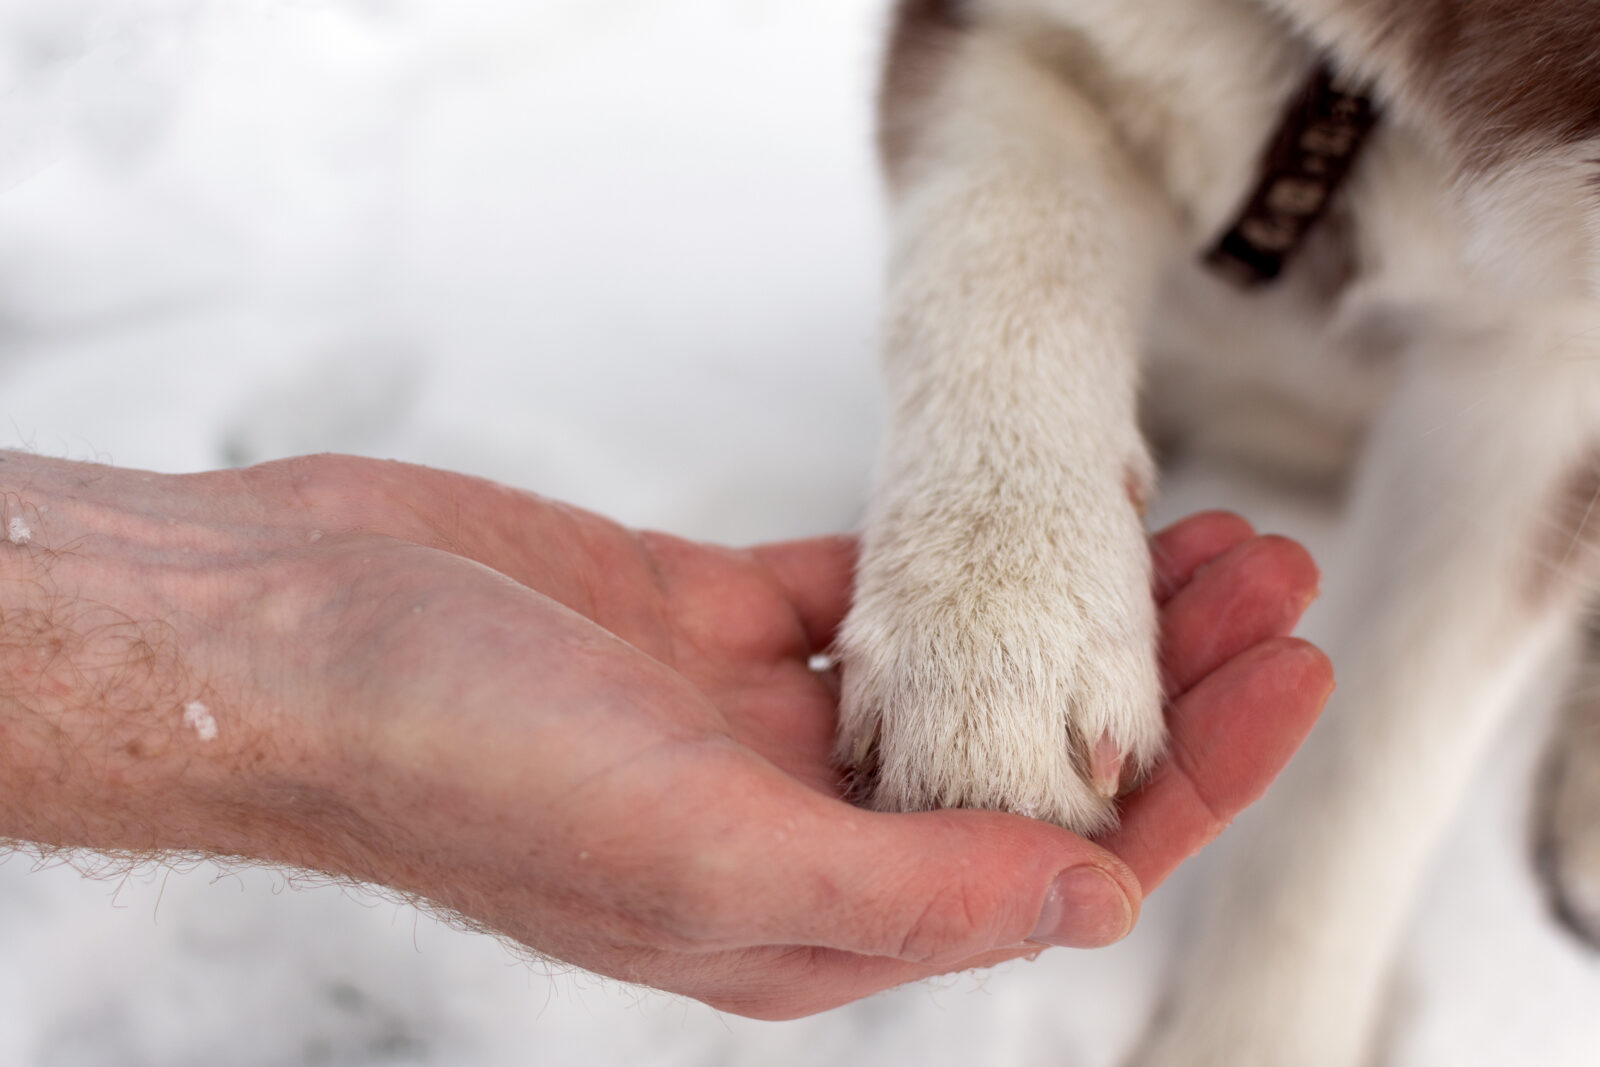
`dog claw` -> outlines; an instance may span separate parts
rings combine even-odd
[[[1099,796],[1109,799],[1116,798],[1120,794],[1122,773],[1126,757],[1121,747],[1109,733],[1100,740],[1091,757],[1091,776],[1093,788]]]

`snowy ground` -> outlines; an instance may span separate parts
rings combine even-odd
[[[866,116],[883,0],[0,0],[0,445],[175,471],[333,448],[481,472],[663,528],[736,542],[847,527],[857,516],[879,419],[870,341],[881,245]],[[0,868],[0,1067],[437,1063],[452,1065],[1109,1064],[1140,1024],[1194,879],[1179,879],[1129,945],[1096,956],[1061,953],[986,978],[905,990],[820,1019],[777,1027],[719,1017],[704,1008],[526,968],[489,940],[455,933],[406,909],[333,890],[288,889],[272,874],[199,871],[105,883],[15,858]],[[1394,1067],[1593,1064],[1600,1046],[1600,966],[1544,922],[1523,858],[1523,791],[1539,738],[1527,728],[1509,738],[1441,859],[1406,959],[1407,1002]],[[1171,506],[1231,502],[1233,489],[1190,478]],[[1316,538],[1314,516],[1284,512],[1276,523]]]

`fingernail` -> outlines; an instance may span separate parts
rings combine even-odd
[[[1059,875],[1047,893],[1037,929],[1030,940],[1053,946],[1084,949],[1105,947],[1121,940],[1131,931],[1134,916],[1132,904],[1119,883],[1106,871],[1098,867],[1086,866],[1068,870]]]

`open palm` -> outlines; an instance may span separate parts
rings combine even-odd
[[[1155,539],[1172,705],[1172,756],[1124,805],[1122,828],[1097,843],[1012,814],[960,811],[887,816],[844,804],[830,759],[838,685],[810,661],[828,647],[849,602],[855,544],[839,537],[737,551],[631,531],[591,514],[480,481],[414,468],[345,461],[319,471],[317,498],[365,518],[326,542],[329,559],[362,557],[346,602],[414,602],[402,623],[345,615],[337,629],[338,661],[364,664],[344,701],[373,719],[361,760],[394,789],[372,793],[361,810],[400,847],[362,874],[429,898],[552,957],[757,1017],[786,1017],[819,1011],[910,980],[1037,952],[1036,940],[1090,947],[1125,935],[1141,898],[1263,791],[1305,736],[1332,687],[1322,654],[1286,636],[1314,594],[1316,571],[1301,549],[1223,514],[1194,518]],[[1095,871],[1115,901],[1060,894],[1062,872]]]

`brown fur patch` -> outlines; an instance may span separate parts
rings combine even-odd
[[[1600,3],[1595,0],[1361,0],[1366,14],[1374,20],[1377,42],[1398,42],[1414,75],[1413,86],[1439,118],[1448,123],[1471,165],[1488,166],[1515,152],[1573,144],[1600,135]]]
[[[880,101],[879,146],[885,170],[892,182],[898,183],[915,148],[926,110],[942,78],[944,70],[963,33],[971,26],[967,0],[900,0],[895,10]]]

